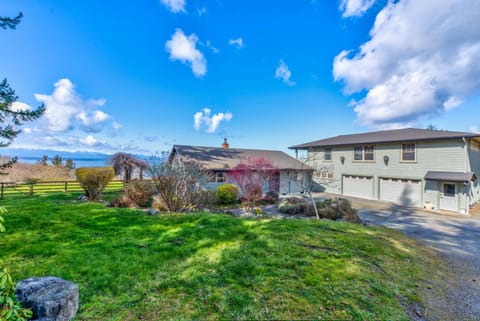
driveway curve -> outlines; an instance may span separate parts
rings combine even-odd
[[[430,289],[425,315],[427,320],[470,320],[475,321],[480,320],[480,218],[463,216],[455,214],[447,215],[406,208],[382,202],[351,199],[354,206],[358,208],[360,217],[369,224],[396,229],[434,249],[444,261],[447,274],[442,289]]]

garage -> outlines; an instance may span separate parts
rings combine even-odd
[[[369,176],[345,175],[342,177],[343,195],[371,199],[373,198],[373,177]]]
[[[405,179],[393,178],[380,178],[380,200],[387,201],[405,206],[416,207],[421,207],[422,185],[420,180]]]

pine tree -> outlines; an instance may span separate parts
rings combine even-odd
[[[61,156],[60,155],[56,155],[52,158],[51,162],[53,166],[63,166],[63,161]]]
[[[0,84],[0,147],[5,147],[11,144],[11,143],[21,131],[17,128],[25,122],[34,120],[40,117],[44,113],[45,109],[44,104],[34,110],[21,110],[15,109],[11,106],[19,99],[5,78]],[[16,29],[16,27],[20,22],[24,14],[20,13],[14,18],[4,17],[0,17],[0,28],[5,29]],[[16,156],[9,161],[0,165],[0,173],[2,173],[5,168],[10,168],[17,160]]]

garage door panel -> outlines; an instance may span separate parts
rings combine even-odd
[[[380,178],[380,199],[402,205],[404,206],[419,207],[421,206],[421,194],[422,196],[421,180],[394,179],[396,178]]]
[[[357,176],[346,175],[342,177],[343,183],[343,195],[371,199],[373,198],[373,177]]]

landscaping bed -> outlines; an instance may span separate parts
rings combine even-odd
[[[29,198],[3,200],[0,204],[7,207],[9,213],[5,215],[7,232],[0,236],[1,258],[7,261],[13,276],[17,280],[33,276],[53,275],[78,283],[80,291],[80,308],[76,320],[158,320],[162,319],[191,320],[240,319],[407,320],[413,306],[421,316],[421,297],[426,271],[437,263],[432,255],[413,241],[393,231],[343,222],[319,220],[242,219],[223,214],[198,213],[194,214],[170,214],[151,216],[140,210],[108,207],[101,204],[78,201],[75,194],[58,194]]]

